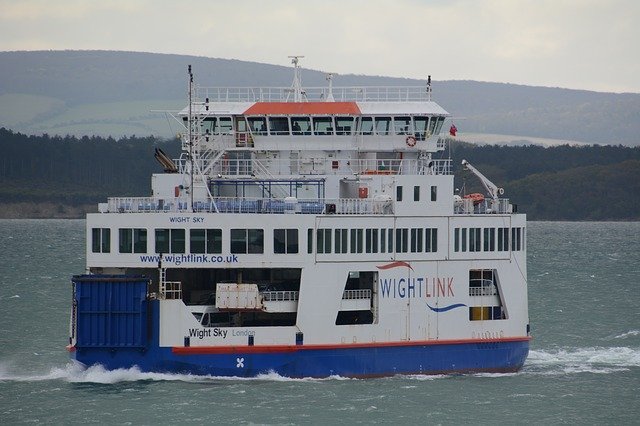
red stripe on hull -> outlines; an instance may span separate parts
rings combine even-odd
[[[288,345],[273,345],[243,346],[204,346],[172,347],[172,353],[179,355],[210,354],[256,353],[280,353],[293,352],[305,350],[323,350],[346,349],[381,347],[396,347],[411,346],[434,345],[468,344],[479,343],[493,343],[508,342],[529,341],[532,337],[521,337],[494,339],[466,339],[450,340],[397,342],[375,343],[335,344]]]

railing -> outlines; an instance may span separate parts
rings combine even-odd
[[[358,289],[354,290],[344,290],[342,298],[344,300],[354,300],[371,299],[372,293],[371,289]]]
[[[263,301],[297,301],[299,297],[299,291],[265,291],[260,293],[263,297]]]
[[[469,296],[492,296],[497,294],[497,290],[495,286],[491,285],[493,286],[487,287],[470,287],[469,290]]]
[[[162,298],[167,299],[182,299],[181,282],[177,281],[163,281],[160,285],[159,292]]]
[[[456,200],[454,204],[454,214],[509,214],[513,213],[513,206],[509,203],[509,199],[504,198],[500,198],[496,200],[486,199],[478,203],[472,199],[462,198],[463,199]]]
[[[435,159],[431,160],[419,159],[359,159],[351,160],[320,157],[316,158],[312,157],[293,159],[231,159],[223,157],[214,162],[201,159],[195,163],[199,170],[207,170],[209,176],[237,176],[273,179],[277,175],[285,174],[296,175],[339,175],[350,176],[354,174],[367,175],[416,175],[420,174],[437,175],[450,175],[452,171],[452,164],[450,159]],[[189,161],[185,159],[178,159],[176,164],[180,173],[187,173],[190,168]]]
[[[426,86],[391,86],[371,87],[333,87],[331,93],[335,101],[339,102],[352,101],[381,102],[425,102],[431,100]],[[211,102],[282,102],[293,101],[294,95],[292,87],[231,87],[227,88],[219,87],[199,87],[197,91],[197,98],[201,100],[207,99]],[[303,99],[310,101],[325,101],[329,96],[329,89],[325,87],[305,87]]]
[[[306,199],[244,198],[217,197],[211,200],[195,200],[191,209],[187,200],[180,198],[171,198],[167,199],[150,197],[133,198],[129,197],[116,197],[108,199],[106,210],[102,210],[103,213],[146,213],[150,212],[159,213],[194,212],[227,213],[282,214],[286,213],[295,214],[394,214],[394,202],[389,198],[374,198]]]

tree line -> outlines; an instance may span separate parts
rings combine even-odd
[[[466,159],[497,185],[505,189],[505,195],[533,220],[640,220],[640,202],[635,194],[640,193],[640,149],[621,146],[560,146],[547,148],[532,145],[524,146],[478,145],[450,140],[446,151],[437,154],[438,158],[451,158],[454,164],[455,184],[460,194],[484,191],[477,178],[461,166],[462,159]],[[46,203],[61,206],[95,205],[113,196],[145,196],[151,194],[150,175],[163,171],[153,156],[156,146],[173,158],[180,154],[180,142],[176,139],[131,136],[118,139],[89,136],[78,138],[71,136],[29,136],[0,127],[0,199],[3,203]]]

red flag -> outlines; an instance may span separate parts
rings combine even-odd
[[[449,131],[450,135],[455,137],[457,132],[457,129],[455,125],[453,124],[452,124]]]

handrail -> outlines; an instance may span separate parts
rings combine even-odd
[[[337,87],[333,86],[331,92],[335,101],[340,102],[350,101],[383,102],[430,102],[430,95],[427,90],[427,86],[367,86]],[[291,87],[199,87],[196,94],[198,99],[207,99],[211,102],[285,102],[293,100]],[[308,101],[325,101],[329,95],[329,89],[325,87],[304,87],[304,98]]]

